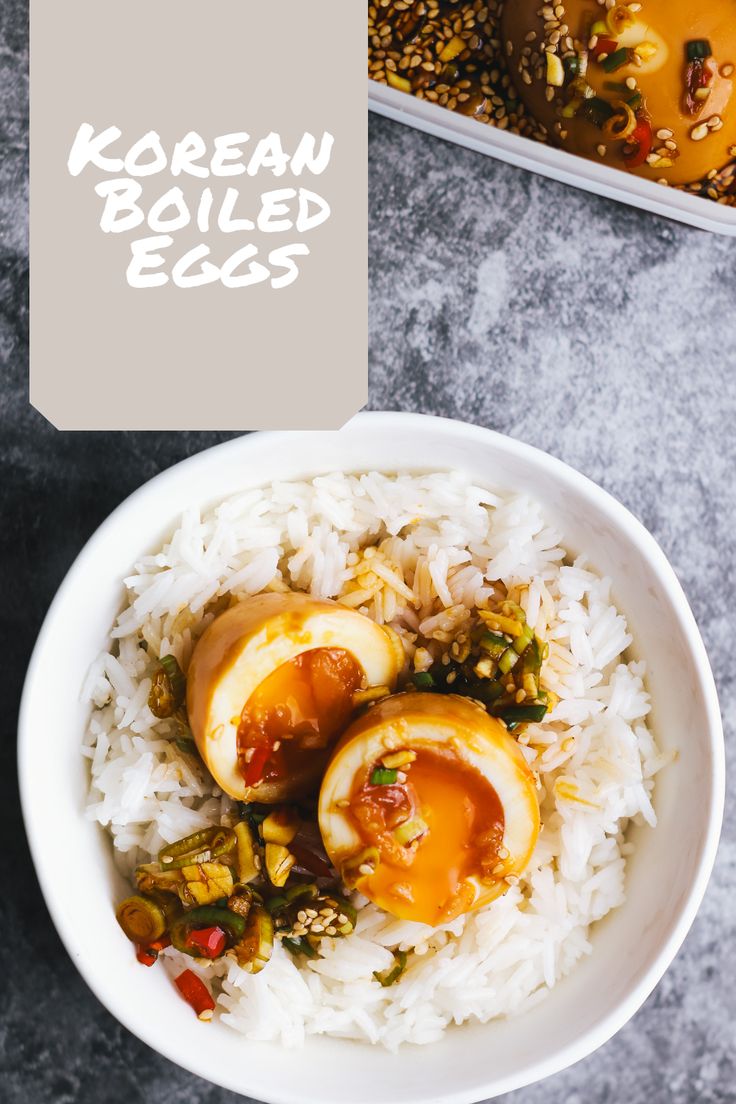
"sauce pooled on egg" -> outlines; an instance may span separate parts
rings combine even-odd
[[[379,764],[374,765],[353,792],[349,810],[350,818],[366,846],[377,848],[381,861],[360,888],[376,903],[384,902],[391,913],[430,924],[445,923],[471,907],[477,893],[467,878],[492,879],[504,835],[504,810],[495,789],[480,773],[448,751],[423,748],[409,754],[415,757],[399,770],[387,770]]]
[[[252,786],[264,781],[275,781],[297,772],[311,752],[326,749],[347,723],[353,710],[353,694],[361,685],[363,674],[361,667],[347,650],[338,648],[318,648],[304,652],[276,668],[253,692],[244,706],[237,732],[238,764],[246,784]]]

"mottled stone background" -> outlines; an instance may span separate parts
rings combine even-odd
[[[381,120],[371,119],[371,406],[445,414],[494,427],[562,457],[620,498],[651,529],[676,567],[701,625],[718,680],[732,753],[736,712],[733,657],[736,367],[736,244],[567,189]],[[0,1100],[15,1104],[236,1104],[237,1098],[172,1066],[134,1039],[103,1010],[82,983],[52,928],[28,860],[16,791],[14,745],[17,698],[33,640],[54,591],[84,540],[123,497],[162,468],[226,436],[218,433],[60,435],[29,407],[27,398],[26,89],[26,15],[23,0],[4,0],[0,6],[1,283],[0,347],[5,372],[1,398],[3,658],[0,763],[2,838],[0,853]],[[736,1101],[734,1050],[736,1014],[736,818],[730,805],[717,867],[702,910],[679,956],[646,1006],[612,1042],[573,1069],[507,1098],[510,1104],[682,1104]],[[60,840],[50,840],[62,863],[73,861]],[[59,348],[59,371],[75,350]]]

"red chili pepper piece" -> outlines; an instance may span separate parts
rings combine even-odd
[[[271,748],[267,746],[265,747],[256,747],[251,758],[246,767],[245,774],[245,781],[247,786],[254,786],[260,781],[262,777],[271,752]]]
[[[145,946],[141,945],[136,945],[136,956],[138,961],[142,964],[150,967],[156,962],[160,952],[170,945],[170,939],[165,935]]]
[[[645,163],[652,147],[652,130],[650,120],[643,118],[639,118],[633,131],[626,140],[628,144],[636,147],[631,153],[623,157],[628,168],[639,167]]]
[[[188,969],[175,978],[175,983],[182,997],[194,1010],[200,1020],[207,1021],[212,1019],[215,1003],[208,989],[199,977],[192,970]]]
[[[226,940],[226,933],[218,926],[196,929],[190,932],[185,941],[185,945],[195,951],[202,957],[213,959],[219,956],[225,948]]]
[[[618,42],[614,39],[604,36],[599,36],[595,46],[592,51],[594,58],[597,59],[603,54],[610,54],[614,52],[618,49]]]

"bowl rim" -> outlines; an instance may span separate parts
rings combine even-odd
[[[531,1062],[503,1079],[488,1077],[474,1086],[440,1092],[432,1097],[432,1104],[467,1104],[524,1087],[567,1068],[594,1052],[619,1031],[644,1003],[674,959],[693,922],[704,895],[716,857],[725,805],[725,753],[722,722],[715,683],[703,640],[678,577],[656,540],[641,522],[610,493],[565,462],[540,449],[490,429],[455,419],[397,411],[379,412],[360,412],[334,434],[349,433],[352,426],[427,431],[450,435],[461,430],[466,441],[490,444],[507,454],[543,466],[563,483],[595,500],[618,527],[624,530],[654,571],[669,600],[690,651],[707,718],[707,739],[711,755],[710,781],[712,797],[695,876],[664,941],[632,985],[629,992],[577,1038],[548,1057]],[[32,744],[29,716],[39,677],[44,645],[64,595],[72,587],[108,531],[115,528],[131,507],[147,497],[165,492],[167,481],[179,481],[184,473],[211,461],[211,454],[246,454],[267,439],[273,448],[297,436],[308,437],[313,431],[278,430],[245,434],[197,452],[158,473],[126,497],[89,537],[64,576],[41,625],[26,673],[18,717],[18,775],[23,822],[41,892],[62,943],[84,981],[103,1006],[138,1039],[187,1071],[244,1096],[249,1090],[223,1072],[214,1076],[200,1057],[179,1053],[170,1045],[156,1042],[116,1004],[115,994],[104,988],[93,957],[81,953],[83,942],[75,931],[65,926],[56,895],[55,882],[36,820],[32,795]],[[279,1089],[263,1098],[273,1104],[322,1104],[319,1100]],[[401,1104],[397,1098],[383,1104]]]

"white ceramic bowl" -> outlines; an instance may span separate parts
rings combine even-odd
[[[178,464],[138,490],[111,515],[83,549],[58,592],[41,631],[28,672],[20,716],[20,779],[26,826],[42,889],[59,933],[80,972],[103,1004],[138,1037],[178,1064],[229,1089],[275,1104],[431,1104],[466,1104],[512,1090],[564,1068],[599,1047],[631,1017],[659,980],[689,929],[706,886],[717,846],[724,795],[723,739],[716,693],[703,644],[681,587],[661,550],[639,522],[609,495],[559,461],[518,442],[474,426],[414,415],[365,413],[338,432],[261,434],[237,439]],[[612,576],[616,601],[627,615],[638,653],[647,659],[654,723],[663,746],[678,749],[678,760],[659,775],[655,802],[660,826],[638,833],[637,848],[628,867],[627,902],[595,929],[593,952],[533,1010],[518,1018],[486,1025],[468,1024],[449,1030],[438,1045],[403,1048],[398,1055],[347,1041],[313,1037],[303,1050],[287,1051],[270,1044],[252,1044],[222,1025],[201,1026],[161,970],[142,971],[113,918],[113,907],[126,890],[113,868],[109,838],[83,818],[87,777],[79,747],[87,715],[79,693],[88,665],[102,647],[124,596],[121,581],[140,554],[158,548],[186,506],[210,503],[237,490],[277,478],[301,477],[331,470],[369,470],[463,469],[476,481],[534,493],[563,532],[570,551],[586,551],[598,570]],[[69,860],[59,867],[59,839]]]

